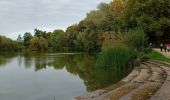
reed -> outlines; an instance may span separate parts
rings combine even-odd
[[[104,48],[98,58],[96,62],[96,66],[105,67],[110,67],[123,68],[127,67],[131,61],[132,57],[132,54],[130,48],[126,45],[122,43],[116,43],[115,45],[108,47]]]
[[[143,52],[145,47],[146,41],[146,36],[143,30],[139,28],[137,28],[133,30],[130,30],[124,34],[125,36],[123,43],[128,44],[126,45],[130,46],[131,49],[135,52]]]

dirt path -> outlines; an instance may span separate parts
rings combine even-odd
[[[164,66],[166,65],[160,65],[160,67],[162,67],[166,72],[167,76],[165,81],[161,88],[152,96],[150,100],[170,100],[170,67]]]

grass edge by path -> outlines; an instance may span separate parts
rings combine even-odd
[[[170,63],[170,58],[169,58],[154,50],[152,50],[152,51],[146,54],[146,57],[152,60],[154,60],[166,62]]]

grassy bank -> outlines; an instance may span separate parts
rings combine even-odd
[[[165,57],[165,56],[160,53],[156,51],[151,51],[151,52],[147,54],[147,56],[149,59],[161,61],[168,62],[170,63],[170,58]]]

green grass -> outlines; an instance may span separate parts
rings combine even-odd
[[[168,58],[156,51],[151,51],[151,52],[147,54],[147,56],[149,59],[161,61],[168,62],[170,63],[170,58]]]

